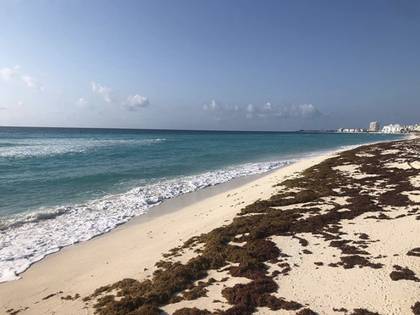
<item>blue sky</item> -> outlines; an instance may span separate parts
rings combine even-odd
[[[365,127],[370,120],[407,123],[420,122],[420,1],[225,1],[221,0],[133,1],[39,1],[0,0],[0,125],[65,126],[145,128],[276,130],[349,127]]]

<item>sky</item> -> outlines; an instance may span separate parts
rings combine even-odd
[[[145,1],[73,0],[69,1],[49,0],[0,0],[0,125],[175,129],[266,130],[333,129],[341,127],[366,127],[371,120],[383,123],[420,123],[420,1],[362,0],[345,1],[279,0],[250,1],[240,0],[155,0]]]

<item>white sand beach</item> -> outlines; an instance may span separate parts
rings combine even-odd
[[[92,302],[84,302],[83,297],[90,295],[97,288],[127,278],[142,280],[150,278],[156,268],[154,264],[161,259],[163,254],[176,247],[192,237],[230,223],[243,207],[260,199],[267,199],[284,187],[275,185],[286,179],[295,178],[304,170],[337,154],[333,152],[319,156],[307,158],[267,174],[247,183],[188,205],[178,210],[143,218],[139,217],[111,232],[86,242],[66,248],[35,264],[20,276],[20,280],[0,284],[1,312],[25,314],[93,314]],[[418,284],[412,281],[400,281],[390,284],[389,274],[394,265],[406,266],[420,276],[420,265],[417,257],[405,255],[408,251],[419,246],[420,221],[409,215],[397,220],[365,220],[366,214],[348,222],[342,222],[342,228],[349,240],[357,242],[360,235],[370,235],[366,249],[386,267],[378,270],[367,268],[344,269],[331,267],[340,255],[339,250],[328,246],[326,242],[308,233],[298,234],[301,238],[307,240],[308,245],[302,246],[295,236],[277,236],[270,239],[289,257],[284,260],[289,266],[295,266],[283,277],[275,278],[281,290],[279,297],[309,305],[319,314],[341,314],[345,310],[368,307],[382,314],[409,314],[410,307],[419,299]],[[221,291],[224,287],[249,282],[247,278],[229,277],[225,271],[214,271],[208,276],[220,281],[225,277],[229,278],[221,287],[219,283],[209,286],[207,296],[165,305],[162,309],[169,314],[183,307],[194,307],[205,308],[211,311],[228,309],[228,303],[223,301]],[[346,176],[362,179],[371,176],[360,172],[357,165],[343,165],[335,168]],[[346,198],[327,200],[322,203],[323,212],[328,211],[331,205],[346,205]],[[284,310],[274,311],[263,307],[258,309],[257,314],[297,314],[296,311]],[[392,208],[392,216],[405,215],[414,208]],[[191,250],[185,250],[178,260],[184,263],[196,254]],[[414,192],[406,192],[418,204],[418,195]],[[269,265],[270,271],[284,271],[276,265]],[[409,179],[417,185],[417,177]],[[399,165],[409,164],[402,160]],[[398,169],[398,165],[387,165]],[[384,189],[378,188],[378,194]]]
[[[143,222],[141,217],[109,233],[86,242],[69,247],[49,256],[40,262],[36,263],[21,275],[23,279],[0,284],[0,303],[3,311],[10,309],[19,309],[30,308],[20,313],[25,314],[93,314],[91,309],[84,309],[85,305],[80,299],[74,300],[64,300],[60,297],[78,294],[82,297],[89,294],[98,287],[126,278],[143,279],[152,274],[156,262],[161,258],[163,253],[181,244],[192,236],[207,232],[225,223],[230,222],[243,206],[262,198],[269,198],[275,191],[273,185],[307,168],[320,162],[334,153],[308,158],[272,172],[256,180],[234,189],[224,192],[170,213],[154,217]],[[63,292],[44,300],[47,295]]]

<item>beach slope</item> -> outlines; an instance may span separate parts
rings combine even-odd
[[[158,314],[163,311],[169,314],[373,314],[420,314],[420,142],[416,139],[368,145],[344,152],[304,160],[278,170],[242,186],[195,203],[180,210],[128,225],[94,240],[68,248],[35,265],[24,273],[21,280],[0,285],[1,306],[5,312],[27,314],[90,314],[96,311],[100,314]]]

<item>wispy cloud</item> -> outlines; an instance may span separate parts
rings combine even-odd
[[[76,101],[76,105],[81,107],[85,107],[88,103],[86,99],[82,97],[80,98]]]
[[[218,118],[222,117],[229,118],[237,118],[244,117],[248,119],[270,118],[280,118],[284,119],[295,118],[313,118],[323,115],[313,104],[273,104],[269,102],[262,104],[254,105],[256,104],[250,104],[234,105],[224,104],[215,100],[211,100],[208,104],[203,104],[203,109]]]
[[[220,106],[217,101],[213,99],[209,104],[205,104],[203,105],[203,109],[206,111],[216,111],[220,109]]]
[[[21,78],[21,80],[25,83],[27,87],[32,88],[39,89],[40,91],[44,91],[44,87],[34,78],[32,76],[26,75],[22,75]]]
[[[147,107],[150,103],[147,97],[137,94],[133,95],[129,95],[125,103],[126,108],[131,111],[136,111],[141,108]]]
[[[12,68],[7,67],[3,68],[0,69],[0,75],[1,79],[5,81],[9,81],[13,79],[18,76],[20,68],[19,66],[16,66]]]
[[[32,76],[28,74],[22,72],[20,66],[17,65],[13,67],[5,67],[0,69],[0,78],[4,81],[6,82],[15,80],[21,82],[26,86],[29,88],[36,89],[42,91],[44,90],[44,86],[36,79]]]
[[[102,97],[105,102],[110,103],[112,102],[111,93],[111,88],[107,87],[96,82],[92,81],[91,84],[91,86],[92,92]]]
[[[5,110],[15,110],[20,107],[23,107],[24,105],[23,101],[19,100],[20,101],[14,102],[11,104],[9,103],[7,107],[2,105],[0,107],[0,111]]]
[[[146,107],[150,105],[149,99],[145,96],[139,94],[129,95],[125,97],[117,96],[110,87],[101,84],[91,80],[91,89],[93,93],[101,98],[104,102],[112,104],[120,105],[127,110],[132,111],[136,111],[142,108]],[[79,100],[85,100],[84,98],[80,98]]]

